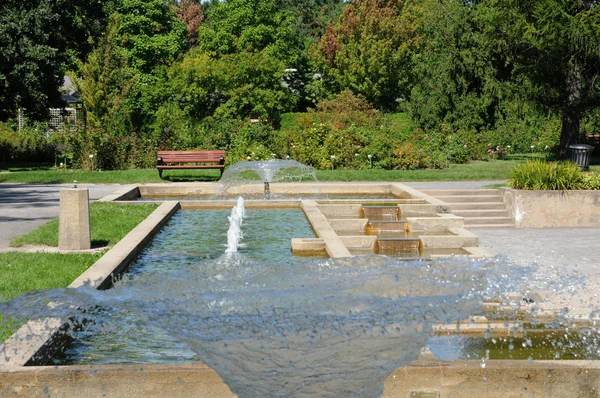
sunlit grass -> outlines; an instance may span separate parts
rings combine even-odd
[[[8,301],[27,292],[41,290],[66,287],[101,257],[102,253],[89,254],[28,253],[12,252],[0,253],[0,272],[2,276],[0,280],[0,301]],[[5,341],[25,320],[7,319],[0,316],[0,341]]]
[[[531,154],[510,154],[503,160],[473,162],[465,164],[452,164],[449,168],[441,169],[409,170],[388,170],[372,169],[350,170],[345,169],[335,170],[317,170],[317,178],[322,181],[451,181],[474,180],[504,180],[509,178],[511,170],[518,164],[531,159],[539,159],[546,160],[546,155],[537,153]],[[205,181],[217,182],[220,178],[220,172],[216,170],[168,170],[163,173],[163,179],[159,179],[157,169],[137,169],[114,171],[101,171],[87,172],[80,170],[57,171],[49,167],[43,167],[38,169],[30,168],[14,168],[15,171],[0,173],[0,183],[71,183],[75,180],[81,183],[131,184]],[[600,172],[600,158],[592,158],[590,170]]]
[[[95,202],[90,205],[90,234],[93,247],[102,247],[115,244],[156,209],[157,205],[153,204],[135,205],[123,205],[107,202]],[[16,238],[11,242],[11,246],[18,247],[28,244],[52,246],[54,247],[58,246],[58,219],[54,219],[31,232],[25,235]]]

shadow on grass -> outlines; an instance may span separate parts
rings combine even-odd
[[[220,175],[212,175],[190,174],[181,174],[167,175],[163,174],[162,180],[172,182],[218,182],[220,179]]]
[[[48,162],[43,163],[0,163],[0,171],[9,171],[13,172],[28,171],[46,171],[52,168],[53,164]]]
[[[109,242],[108,240],[91,240],[91,248],[93,249],[104,248],[108,246]]]

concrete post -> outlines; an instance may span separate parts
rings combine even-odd
[[[60,190],[59,236],[59,249],[64,250],[86,250],[91,248],[90,231],[89,200],[89,190],[78,188],[69,188]]]

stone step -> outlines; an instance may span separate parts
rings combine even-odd
[[[515,225],[506,223],[507,224],[481,224],[465,225],[466,230],[467,229],[487,229],[508,228],[515,228]]]
[[[474,225],[482,225],[503,224],[512,224],[513,222],[511,218],[507,217],[472,217],[464,219],[465,229]]]
[[[462,190],[423,190],[422,192],[428,195],[436,197],[441,196],[477,196],[481,195],[486,196],[502,196],[502,192],[498,190],[494,189],[464,189]]]
[[[480,202],[489,203],[503,203],[503,198],[499,195],[473,195],[475,196],[467,195],[452,195],[450,196],[435,196],[436,199],[443,201],[450,204],[455,203],[482,203]]]
[[[453,203],[449,206],[452,212],[456,210],[481,210],[485,209],[490,210],[505,210],[505,205],[501,202],[476,202],[472,203],[466,202],[461,203]]]
[[[452,209],[452,213],[458,216],[464,217],[465,219],[473,217],[505,217],[509,219],[510,215],[507,209],[466,209],[462,210]]]

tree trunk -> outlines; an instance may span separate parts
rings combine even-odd
[[[578,111],[564,110],[562,117],[562,125],[559,148],[558,149],[557,158],[561,160],[567,159],[570,154],[569,146],[577,143],[580,133],[580,115]]]
[[[557,159],[567,159],[570,153],[569,146],[576,143],[579,138],[580,130],[580,122],[581,114],[580,110],[581,100],[581,89],[582,85],[579,65],[575,62],[568,70],[566,78],[566,103],[562,112],[562,125],[560,142],[557,154]]]

